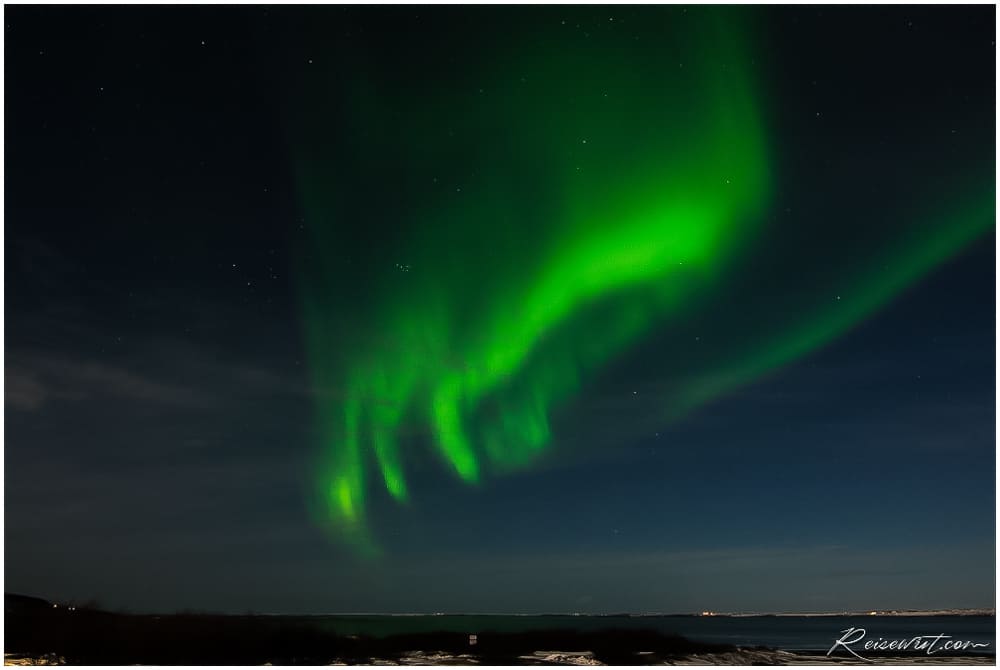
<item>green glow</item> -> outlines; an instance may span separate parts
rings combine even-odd
[[[992,190],[988,184],[983,184],[979,190],[966,199],[971,204],[955,206],[951,212],[933,212],[930,216],[938,224],[900,247],[889,264],[870,263],[846,276],[839,295],[823,303],[804,306],[783,330],[771,333],[762,341],[733,356],[718,355],[714,369],[705,371],[703,379],[689,385],[673,407],[669,411],[669,415],[677,417],[694,408],[822,346],[851,328],[943,261],[949,258],[993,226],[995,214]]]
[[[767,235],[765,220],[773,187],[771,161],[741,15],[704,8],[663,26],[663,39],[638,44],[626,30],[597,51],[575,36],[531,53],[512,50],[501,68],[481,65],[477,87],[447,86],[415,96],[369,84],[378,73],[359,73],[350,90],[354,109],[340,130],[347,136],[365,136],[364,147],[304,148],[299,159],[300,187],[312,238],[303,255],[300,290],[310,368],[321,399],[318,408],[325,461],[317,476],[324,517],[340,536],[371,552],[365,501],[374,483],[400,503],[410,500],[406,462],[434,455],[466,482],[528,466],[555,442],[553,414],[581,392],[586,382],[647,335],[712,307],[714,298],[742,282],[741,265]],[[908,239],[876,247],[872,258],[838,271],[843,300],[803,302],[745,323],[731,316],[734,336],[703,359],[676,367],[699,373],[685,378],[663,415],[672,419],[821,346],[841,334],[994,224],[989,187],[974,194],[975,206],[966,212],[925,214]],[[359,192],[383,182],[403,185],[367,201]],[[352,237],[352,228],[384,230],[383,237]],[[389,114],[406,108],[406,118]],[[356,220],[368,207],[370,219]]]

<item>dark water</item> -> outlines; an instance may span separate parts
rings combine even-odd
[[[990,645],[975,652],[995,655],[995,618],[991,616],[779,616],[734,617],[660,616],[573,616],[566,615],[514,616],[503,615],[369,616],[354,615],[311,617],[311,621],[339,634],[362,634],[381,636],[393,634],[443,631],[481,634],[488,631],[509,632],[548,629],[570,629],[580,631],[607,629],[651,629],[664,633],[674,633],[697,641],[749,646],[759,645],[790,651],[819,651],[825,653],[847,628],[864,628],[866,635],[862,641],[908,639],[917,636],[949,635],[951,639],[984,643]],[[933,655],[946,655],[943,651]]]

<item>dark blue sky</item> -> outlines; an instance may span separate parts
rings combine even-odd
[[[890,608],[993,607],[995,600],[995,237],[989,234],[942,264],[834,342],[672,422],[635,432],[670,383],[657,373],[658,333],[624,354],[560,420],[565,436],[536,467],[469,487],[434,463],[416,463],[407,507],[374,497],[371,514],[384,555],[361,558],[316,525],[307,510],[318,431],[290,268],[301,220],[283,117],[301,45],[341,19],[332,11],[268,14],[270,8],[6,8],[7,69],[5,436],[5,590],[61,600],[91,600],[139,611],[419,612],[801,611]],[[894,168],[907,182],[882,186],[902,199],[950,180],[946,173],[983,168],[980,148],[994,145],[993,8],[786,8],[761,10],[757,19],[770,39],[769,121],[784,130],[776,160],[789,175],[775,201],[778,211],[812,211],[877,229],[890,206],[851,186]],[[864,80],[875,55],[897,51],[903,42],[939,70],[902,72],[905,87],[879,98],[883,79]],[[956,149],[950,144],[916,160],[905,148],[946,121],[964,134]],[[358,8],[350,18],[387,46],[401,29],[398,21],[379,35],[380,18]],[[786,253],[805,258],[818,246],[807,214]],[[821,131],[801,120],[816,107],[844,120]],[[858,79],[869,109],[836,93]],[[854,35],[858,45],[850,54],[825,49]],[[773,286],[767,270],[746,280]]]

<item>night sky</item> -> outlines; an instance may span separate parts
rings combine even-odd
[[[995,598],[995,7],[961,7],[420,7],[5,7],[6,100],[5,591],[141,611],[300,612],[578,612],[813,611],[994,606]]]

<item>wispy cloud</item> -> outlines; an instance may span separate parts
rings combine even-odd
[[[33,411],[39,409],[44,405],[46,398],[46,388],[37,376],[32,372],[16,368],[6,367],[5,372],[5,404],[12,409],[22,411]]]
[[[26,356],[8,356],[9,361],[5,373],[5,403],[12,409],[24,411],[37,411],[53,400],[81,401],[102,397],[161,405],[186,406],[204,406],[213,403],[212,396],[196,388],[174,384],[126,368],[91,360],[76,359],[55,355],[30,354]]]

